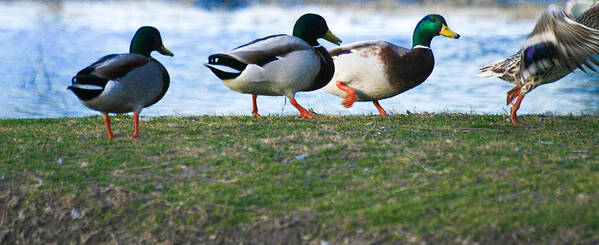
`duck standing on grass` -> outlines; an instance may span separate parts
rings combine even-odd
[[[89,66],[78,72],[72,80],[72,85],[68,87],[81,101],[86,107],[102,112],[107,129],[108,137],[113,140],[115,139],[112,133],[108,113],[134,113],[134,135],[128,139],[138,138],[139,114],[143,108],[153,105],[163,97],[168,89],[170,80],[168,72],[163,65],[149,55],[154,50],[164,55],[173,56],[171,52],[164,47],[159,31],[155,27],[143,26],[136,32],[131,42],[129,54],[111,54],[103,57]]]
[[[305,14],[299,18],[295,24],[292,36],[281,34],[258,39],[224,53],[210,55],[208,59],[209,63],[205,65],[230,88],[241,93],[252,94],[252,103],[253,107],[252,114],[256,117],[261,118],[256,103],[257,95],[268,95],[272,96],[283,95],[289,98],[291,104],[300,112],[299,117],[314,118],[312,114],[298,104],[294,98],[296,91],[311,91],[319,89],[326,85],[333,75],[334,71],[334,64],[328,52],[317,42],[317,38],[323,38],[335,44],[340,44],[341,40],[331,33],[324,18],[316,14]]]
[[[596,71],[592,64],[599,65],[598,57],[599,53],[599,4],[596,4],[585,12],[575,21],[560,8],[552,4],[538,21],[532,32],[528,37],[522,49],[515,54],[505,59],[493,62],[480,68],[480,72],[476,75],[483,77],[496,77],[517,85],[508,91],[506,101],[508,105],[517,98],[510,111],[511,122],[515,125],[522,125],[517,116],[517,112],[525,95],[540,85],[555,82],[568,74],[577,68],[585,71],[584,67]]]
[[[414,31],[412,49],[403,48],[387,42],[378,40],[358,42],[330,49],[329,52],[333,58],[336,70],[332,80],[323,88],[327,92],[346,99],[341,103],[347,108],[351,107],[355,101],[372,101],[380,115],[386,115],[385,111],[380,105],[378,100],[392,97],[417,86],[425,81],[432,71],[434,66],[434,60],[433,53],[430,47],[431,40],[436,36],[441,35],[456,39],[461,37],[449,29],[445,20],[441,15],[427,15],[417,25]]]

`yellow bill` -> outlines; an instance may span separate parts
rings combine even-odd
[[[170,56],[174,56],[174,54],[170,51],[163,46],[165,45],[162,45],[157,51],[162,54],[165,55]]]
[[[443,25],[441,31],[440,30],[439,34],[450,38],[458,39],[460,36],[459,34],[455,33],[449,29],[446,25]]]
[[[339,45],[342,41],[337,37],[334,34],[333,35],[329,29],[326,34],[322,37],[326,40],[334,44]]]

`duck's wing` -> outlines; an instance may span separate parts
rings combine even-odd
[[[364,41],[352,43],[332,48],[328,50],[330,55],[333,57],[336,57],[342,55],[360,51],[366,49],[375,47],[392,46],[397,53],[401,56],[409,51],[409,49],[397,46],[391,43],[383,41],[377,40],[367,40],[369,41]]]
[[[301,39],[296,37],[283,34],[278,35],[274,35],[255,40],[251,42],[224,53],[214,54],[209,56],[206,66],[218,77],[223,80],[232,79],[238,77],[245,69],[250,64],[263,66],[280,58],[285,56],[290,53],[295,51],[313,49],[310,45]]]
[[[599,66],[599,60],[593,55],[599,55],[599,30],[592,29],[573,20],[566,14],[564,10],[554,5],[552,5],[541,17],[537,23],[533,31],[528,37],[521,52],[522,60],[520,69],[522,78],[526,79],[540,70],[551,69],[557,64],[572,70],[579,68],[585,72],[584,66],[594,71],[596,70],[591,63]]]
[[[240,61],[249,64],[263,65],[277,59],[279,57],[283,57],[292,52],[296,51],[313,49],[310,45],[301,39],[296,37],[283,34],[278,35],[274,35],[255,40],[247,44],[238,47],[226,53],[228,55],[234,57]]]
[[[599,1],[596,1],[591,7],[584,12],[580,16],[577,20],[577,22],[594,29],[599,29]]]
[[[145,65],[150,62],[150,58],[142,55],[134,54],[112,54],[103,57],[89,66],[78,72],[72,80],[73,84],[94,84],[94,81],[101,82],[120,78],[137,68]]]
[[[72,79],[72,85],[67,88],[71,90],[82,100],[89,100],[99,95],[104,89],[109,80],[117,80],[136,68],[147,64],[151,58],[135,54],[112,54],[103,57],[89,66],[78,72]]]

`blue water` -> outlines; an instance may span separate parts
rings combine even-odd
[[[203,64],[209,54],[227,50],[263,36],[278,33],[290,33],[296,18],[307,12],[319,13],[327,19],[330,29],[346,43],[363,40],[378,39],[389,41],[405,47],[411,46],[411,34],[416,23],[427,13],[440,13],[444,15],[451,29],[463,36],[458,40],[439,37],[434,39],[432,45],[436,61],[435,69],[427,81],[418,87],[395,97],[381,101],[381,105],[390,113],[421,112],[442,112],[505,113],[510,110],[505,105],[506,92],[513,86],[498,79],[485,79],[474,76],[480,66],[512,54],[517,51],[534,25],[534,19],[514,20],[501,16],[485,15],[474,10],[448,11],[441,9],[422,9],[415,11],[342,10],[315,6],[296,6],[288,8],[252,6],[231,11],[211,11],[197,7],[164,2],[65,2],[61,11],[51,11],[45,4],[25,2],[0,3],[0,75],[3,86],[0,92],[0,118],[85,116],[98,114],[83,106],[73,94],[66,89],[75,73],[106,54],[127,52],[132,35],[140,25],[153,25],[160,29],[166,47],[175,53],[173,58],[154,53],[155,57],[167,67],[171,76],[171,86],[165,97],[158,103],[142,111],[142,115],[249,115],[251,111],[251,96],[235,92],[224,86]],[[578,71],[557,82],[537,88],[525,98],[519,113],[599,113],[599,76]],[[371,103],[357,103],[349,110],[340,105],[342,99],[320,91],[297,94],[297,100],[303,106],[325,114],[371,114],[378,113]],[[296,110],[282,97],[259,96],[258,103],[261,115],[297,114]],[[334,46],[322,39],[321,44],[327,47]]]

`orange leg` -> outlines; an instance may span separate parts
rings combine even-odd
[[[103,112],[104,121],[107,129],[108,137],[109,139],[114,140],[116,140],[115,139],[112,133],[110,124],[110,120],[108,114],[108,113]]]
[[[297,109],[300,113],[301,114],[297,117],[303,117],[313,119],[314,117],[313,115],[297,103],[297,102],[294,98],[290,98],[290,102],[293,106],[297,108]]]
[[[257,96],[256,94],[252,94],[252,104],[253,108],[252,113],[253,116],[258,118],[262,118],[262,117],[258,112],[257,104],[256,102]]]
[[[139,121],[139,114],[138,112],[134,112],[133,118],[134,120],[134,133],[132,137],[131,137],[127,139],[132,140],[138,137]]]
[[[508,105],[513,102],[514,99],[520,95],[520,92],[521,86],[517,85],[519,86],[516,86],[507,92],[506,105]]]
[[[386,112],[381,106],[378,101],[379,100],[374,100],[373,103],[375,107],[376,107],[379,112],[379,113],[381,116],[385,116],[387,115]]]
[[[356,100],[355,99],[355,90],[347,86],[340,81],[337,81],[336,84],[337,87],[343,91],[347,93],[346,98],[346,99],[342,101],[342,103],[346,108],[350,108]]]
[[[518,98],[513,106],[512,105],[511,112],[511,116],[510,116],[512,124],[518,126],[523,124],[518,120],[517,115],[517,110],[519,109],[522,99],[523,101],[524,95],[518,92]]]

